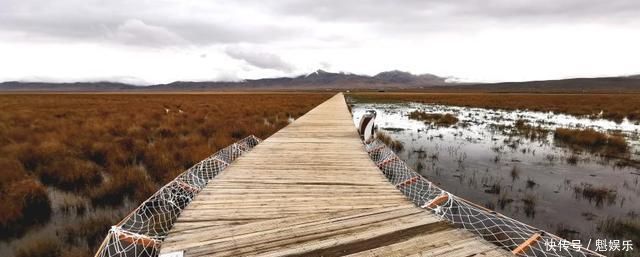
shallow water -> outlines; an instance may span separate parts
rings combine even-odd
[[[640,125],[625,121],[619,124],[608,120],[583,118],[562,114],[522,111],[509,111],[412,103],[392,104],[374,103],[353,103],[354,124],[358,124],[360,118],[366,110],[377,110],[376,123],[379,129],[404,144],[404,150],[397,154],[415,170],[447,191],[537,227],[565,237],[580,239],[608,238],[596,229],[600,221],[610,217],[621,219],[634,219],[640,212],[640,169],[633,167],[617,167],[616,160],[606,159],[587,152],[578,153],[554,143],[553,132],[542,138],[531,140],[514,134],[507,126],[513,126],[517,119],[524,119],[531,125],[553,130],[558,127],[575,128],[589,127],[599,131],[614,131],[623,134],[630,144],[631,159],[640,160]],[[432,113],[450,113],[456,115],[460,122],[451,127],[440,127],[409,119],[407,114],[416,110]],[[588,185],[609,190],[603,198],[581,193]],[[574,165],[566,160],[572,156],[578,159]],[[524,200],[535,203],[526,205]]]

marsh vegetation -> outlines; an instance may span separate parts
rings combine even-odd
[[[265,138],[328,98],[329,94],[269,94],[216,94],[22,94],[0,95],[0,198],[0,256],[82,256],[90,256],[110,227],[165,183],[187,168],[220,149],[250,134]]]
[[[375,93],[357,93],[350,96],[361,102],[401,103],[409,102],[483,108],[509,110],[525,110],[539,112],[549,112],[569,114],[574,116],[609,120],[620,123],[626,119],[632,122],[640,122],[640,94],[635,93],[603,94],[561,94],[557,93],[551,94],[539,93],[535,94],[519,93],[406,93],[398,92],[381,94]]]
[[[390,104],[377,99],[371,103],[360,97],[352,100],[355,123],[359,118],[361,112],[372,109],[378,113],[376,120],[378,129],[394,140],[402,142],[405,150],[397,154],[410,166],[427,178],[450,192],[516,219],[570,239],[608,238],[613,239],[631,239],[638,229],[636,213],[640,210],[640,143],[640,125],[626,118],[621,121],[587,115],[577,116],[567,114],[511,109],[492,109],[413,102],[400,102],[392,95]],[[436,113],[442,117],[447,114],[454,116],[459,121],[449,126],[439,126],[430,121],[425,123],[425,114],[434,118]],[[634,240],[638,250],[640,241]]]
[[[428,113],[416,110],[408,114],[408,117],[415,120],[422,121],[426,124],[430,124],[432,125],[449,127],[459,122],[455,115],[448,113],[443,114],[437,113]]]

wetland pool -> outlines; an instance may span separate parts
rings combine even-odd
[[[637,164],[640,159],[640,125],[626,120],[620,123],[602,119],[592,119],[560,114],[520,110],[510,111],[416,103],[366,103],[352,102],[351,106],[355,125],[367,110],[374,110],[378,113],[375,122],[377,129],[403,144],[403,149],[397,152],[398,156],[417,172],[449,192],[521,221],[566,238],[583,240],[605,238],[612,239],[610,225],[629,222],[633,223],[640,219],[640,169]],[[611,158],[587,151],[577,151],[558,142],[554,137],[555,128],[590,129],[601,132],[614,133],[625,138],[629,146],[626,158],[636,165],[622,164],[619,158]],[[409,114],[415,111],[432,114],[452,114],[459,120],[453,126],[442,126],[409,118]],[[519,134],[516,127],[518,120],[544,132],[535,137]]]

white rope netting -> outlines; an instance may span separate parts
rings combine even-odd
[[[157,256],[162,242],[181,212],[207,184],[209,180],[216,176],[238,157],[247,152],[262,141],[254,136],[249,136],[219,151],[191,167],[161,188],[120,222],[112,227],[97,252],[95,257],[148,257]]]
[[[548,256],[552,257],[581,256],[579,257],[604,256],[580,246],[564,243],[570,242],[559,237],[505,216],[456,196],[438,187],[407,166],[392,150],[379,140],[376,140],[364,146],[372,159],[391,183],[416,205],[428,210],[457,227],[467,230],[519,256],[536,257]],[[563,243],[562,247],[555,247],[558,243]]]

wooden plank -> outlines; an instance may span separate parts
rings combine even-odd
[[[357,133],[342,94],[337,94],[264,141],[248,153],[239,158],[209,183],[183,212],[161,247],[161,253],[184,250],[184,256],[409,256],[509,256],[510,253],[494,246],[468,232],[456,229],[408,201],[382,174],[366,153]]]

